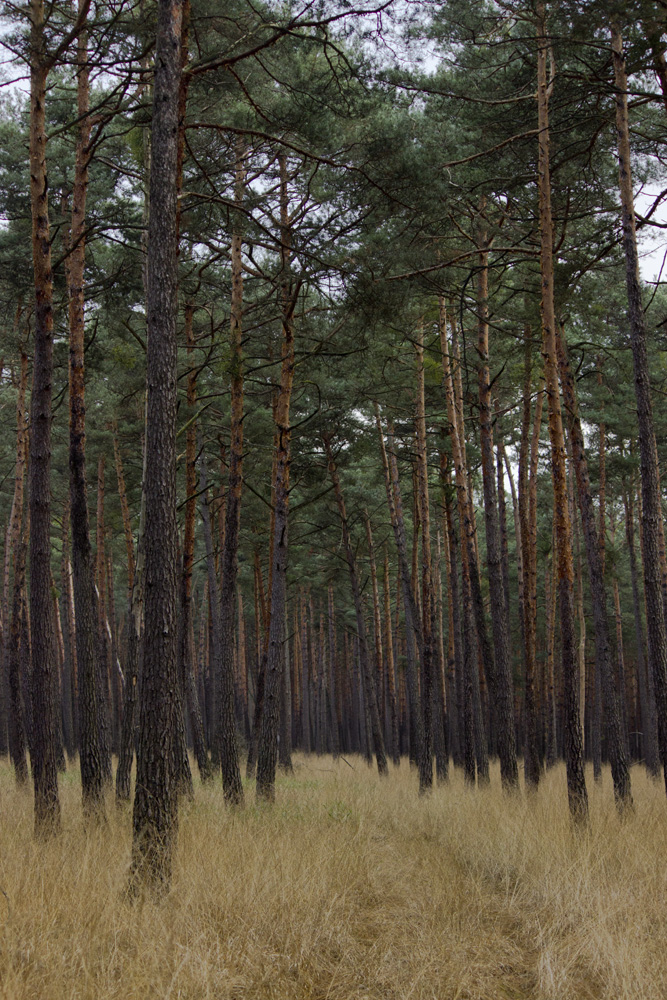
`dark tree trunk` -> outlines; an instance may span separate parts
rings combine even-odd
[[[232,804],[243,803],[243,789],[239,762],[234,701],[234,628],[242,481],[244,385],[243,377],[242,334],[243,297],[242,241],[240,214],[235,219],[232,237],[232,290],[230,328],[230,366],[232,371],[229,476],[226,500],[224,537],[221,554],[220,625],[221,640],[220,655],[220,669],[217,675],[217,720],[223,787],[226,801]],[[241,208],[244,195],[245,166],[243,145],[238,140],[236,156],[235,206]]]
[[[53,281],[49,227],[45,105],[48,69],[43,0],[32,0],[30,7],[30,187],[32,222],[32,246],[35,296],[33,385],[31,398],[29,492],[30,525],[30,608],[33,667],[32,674],[32,717],[33,725],[31,755],[33,776],[35,833],[39,836],[48,836],[60,829],[60,806],[58,790],[56,752],[56,706],[54,700],[54,660],[50,578],[51,412],[53,369]]]
[[[69,353],[69,392],[70,406],[69,431],[70,511],[72,546],[72,565],[76,631],[76,653],[78,672],[79,713],[79,743],[83,815],[104,818],[104,771],[99,729],[98,651],[93,570],[88,513],[85,450],[84,271],[90,127],[89,108],[89,72],[86,34],[82,32],[78,40],[77,59],[77,94],[79,118],[70,238],[72,249],[68,262],[70,348]]]
[[[24,720],[23,697],[21,687],[21,663],[20,652],[22,617],[22,607],[24,596],[26,554],[28,531],[26,526],[15,553],[14,583],[10,632],[8,639],[7,653],[10,707],[9,726],[9,747],[17,784],[23,786],[28,783],[28,768],[26,752],[26,738]]]
[[[177,300],[177,239],[176,222],[178,107],[181,53],[182,3],[177,0],[158,0],[158,11],[151,144],[150,207],[147,282],[147,338],[146,474],[144,484],[146,499],[145,550],[145,623],[136,788],[133,814],[132,883],[147,882],[158,892],[169,888],[177,827],[178,790],[174,772],[174,754],[180,705],[178,694],[177,643],[177,561],[178,543],[176,509]]]
[[[271,603],[264,694],[257,752],[257,798],[270,801],[274,800],[278,726],[280,707],[281,675],[284,665],[284,656],[288,545],[289,484],[291,447],[290,405],[295,365],[294,324],[293,318],[298,290],[290,278],[291,236],[288,194],[287,158],[282,153],[279,157],[280,169],[281,265],[282,332],[280,389],[274,404],[275,445],[273,489],[273,519],[271,579]]]

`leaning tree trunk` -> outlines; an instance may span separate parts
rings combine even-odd
[[[639,434],[644,543],[643,548],[649,668],[653,676],[658,722],[659,751],[667,790],[667,650],[660,556],[661,507],[658,472],[655,456],[656,449],[648,358],[646,325],[641,297],[631,170],[627,94],[627,81],[621,34],[616,24],[611,24],[612,53],[616,91],[616,115],[623,242],[626,266],[626,276]]]
[[[131,880],[133,887],[144,881],[160,892],[169,889],[178,818],[178,792],[173,765],[179,705],[177,658],[177,557],[178,543],[176,505],[177,304],[177,244],[176,217],[178,108],[182,3],[177,0],[158,0],[158,11],[151,146],[150,205],[147,281],[147,338],[146,472],[144,486],[146,498],[145,551],[145,630],[140,707],[140,729],[137,756],[137,782],[134,799]]]
[[[554,500],[554,520],[556,532],[561,633],[561,655],[565,708],[565,753],[569,807],[573,819],[578,822],[588,822],[588,800],[584,774],[582,736],[579,714],[574,616],[574,581],[572,547],[572,528],[569,515],[566,474],[566,458],[558,380],[554,300],[553,231],[549,153],[549,101],[551,86],[547,78],[547,61],[550,44],[546,34],[545,4],[538,2],[538,47],[537,58],[539,158],[538,165],[538,183],[541,245],[540,249],[542,334],[546,389],[548,401]]]

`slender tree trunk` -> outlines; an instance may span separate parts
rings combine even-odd
[[[487,558],[495,663],[495,669],[492,673],[491,695],[494,706],[493,712],[496,722],[496,734],[503,787],[509,790],[518,788],[518,772],[515,743],[512,676],[509,647],[509,623],[506,610],[502,554],[495,475],[491,415],[491,392],[489,360],[488,292],[488,252],[485,245],[487,237],[483,233],[479,260],[477,300],[478,318],[478,348],[479,414],[485,517]]]
[[[415,341],[417,359],[416,428],[417,477],[417,500],[422,537],[422,638],[421,687],[422,715],[424,722],[424,751],[420,763],[420,792],[424,793],[433,786],[433,698],[435,650],[434,646],[435,616],[430,530],[430,514],[426,433],[424,370],[423,321],[419,321]]]
[[[384,734],[386,730],[386,722],[384,710],[385,700],[384,675],[381,616],[376,564],[371,523],[367,512],[365,510],[364,517],[370,569],[373,610],[374,656],[374,668],[376,688],[381,725]]]
[[[642,730],[642,744],[644,759],[647,771],[651,777],[657,778],[659,774],[659,758],[657,721],[654,699],[644,654],[645,644],[636,553],[634,527],[634,507],[632,486],[627,490],[624,484],[624,498],[626,537],[629,557],[635,628],[636,658],[636,669],[639,693]]]
[[[383,588],[384,602],[386,666],[388,698],[390,715],[391,755],[395,767],[400,765],[400,751],[395,673],[395,664],[393,648],[389,574],[389,557],[388,552],[385,548]]]
[[[147,338],[146,477],[145,571],[146,575],[145,618],[136,791],[134,800],[131,881],[135,888],[143,881],[159,892],[169,889],[178,818],[178,789],[173,765],[180,706],[178,694],[177,643],[177,559],[178,541],[176,511],[177,299],[177,239],[176,222],[178,107],[180,76],[182,8],[181,0],[158,0],[158,12],[151,142],[150,211],[148,241],[147,300]]]
[[[77,99],[79,116],[70,236],[71,250],[67,266],[69,293],[69,396],[70,402],[69,435],[70,505],[73,583],[76,624],[76,651],[78,671],[79,709],[79,740],[83,811],[84,815],[100,819],[104,816],[105,760],[100,740],[99,717],[99,660],[93,562],[90,540],[85,451],[85,379],[84,342],[85,306],[84,283],[86,221],[90,132],[89,101],[89,70],[86,32],[82,32],[78,38],[77,59]]]
[[[222,579],[220,593],[221,657],[217,696],[217,718],[223,786],[226,801],[233,805],[244,802],[237,741],[234,702],[234,609],[237,577],[242,485],[244,396],[242,338],[243,294],[242,243],[240,215],[236,215],[232,236],[232,294],[230,323],[231,411],[229,477],[226,501],[224,539],[221,552]],[[236,152],[235,206],[240,209],[243,203],[245,179],[245,161],[243,144],[239,139]]]
[[[281,290],[282,310],[281,382],[274,407],[275,445],[273,491],[274,507],[271,562],[271,603],[264,697],[258,745],[257,768],[257,798],[270,801],[274,800],[281,676],[284,667],[285,619],[288,552],[289,485],[291,446],[290,406],[295,365],[294,314],[300,284],[293,281],[290,276],[291,242],[291,224],[289,206],[287,162],[285,155],[280,153],[281,248],[282,282]]]
[[[379,410],[376,403],[375,409],[376,423],[380,440],[380,447],[388,505],[398,556],[402,596],[405,609],[407,652],[406,676],[408,692],[409,728],[410,736],[410,759],[421,762],[425,753],[423,721],[418,702],[418,685],[414,651],[415,640],[421,657],[423,642],[420,622],[410,576],[410,570],[407,557],[407,545],[397,464],[393,443],[393,428],[390,435],[390,445],[391,465],[387,454]]]
[[[567,500],[566,459],[558,380],[554,302],[553,231],[549,153],[549,107],[550,85],[547,78],[547,61],[550,43],[546,33],[545,3],[539,0],[537,7],[538,19],[538,41],[537,64],[539,152],[538,179],[541,242],[540,261],[542,284],[541,310],[543,351],[545,366],[545,382],[548,401],[554,499],[554,520],[556,528],[561,631],[561,652],[565,707],[565,753],[569,807],[573,819],[578,822],[588,822],[588,800],[584,774],[582,737],[579,714],[576,666],[573,587],[572,533]]]
[[[476,628],[477,636],[486,635],[483,617],[483,607],[479,606],[475,610],[471,576],[476,564],[472,510],[469,498],[465,454],[460,416],[457,410],[457,394],[450,358],[450,350],[447,340],[447,323],[444,302],[441,298],[440,305],[440,330],[444,383],[455,477],[461,537],[463,632],[463,692],[464,770],[467,783],[475,784],[475,765],[472,755],[476,747],[480,782],[486,782],[488,774],[488,761],[484,734],[479,732],[483,722],[480,711],[476,712],[474,706],[479,700],[479,673],[477,663],[477,644],[474,633]],[[457,355],[452,348],[451,357],[458,363]]]
[[[21,666],[20,651],[22,616],[22,606],[24,598],[26,552],[29,527],[26,523],[15,552],[14,582],[11,621],[6,651],[8,668],[10,708],[9,725],[9,743],[10,753],[14,768],[16,781],[19,786],[27,785],[29,775],[26,751],[26,737],[24,719],[24,705],[21,687]]]
[[[104,551],[104,521],[105,463],[104,456],[100,455],[98,460],[96,533],[97,629],[97,669],[96,673],[99,744],[103,781],[105,786],[110,785],[112,781],[112,768],[111,761],[112,747],[109,674],[108,667],[108,637],[106,625],[106,577]]]
[[[658,745],[667,790],[667,642],[662,587],[659,536],[662,516],[657,468],[655,459],[656,449],[647,348],[647,333],[641,297],[631,171],[627,95],[627,81],[621,34],[616,24],[611,24],[612,53],[616,91],[616,126],[617,130],[623,243],[626,265],[626,276],[638,422],[642,492],[644,547],[644,567],[649,667],[653,676],[658,722]]]
[[[146,496],[142,489],[136,564],[134,558],[134,548],[128,510],[122,500],[124,485],[119,452],[117,448],[116,468],[122,472],[118,479],[128,556],[128,584],[132,579],[132,589],[128,596],[127,625],[127,648],[125,666],[125,681],[119,755],[116,776],[116,804],[130,800],[131,770],[136,741],[136,730],[139,687],[139,674],[143,621],[145,564],[145,534]],[[143,480],[146,476],[146,453],[144,440],[143,467]]]
[[[329,437],[323,434],[323,440],[341,521],[343,544],[348,565],[356,615],[357,633],[359,648],[359,655],[366,709],[370,718],[371,733],[379,776],[388,775],[388,769],[383,737],[377,704],[376,689],[369,660],[365,622],[354,556],[350,538],[346,509]]]

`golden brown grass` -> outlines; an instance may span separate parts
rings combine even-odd
[[[609,998],[615,1000],[655,1000],[667,996],[667,805],[662,784],[651,784],[638,767],[632,772],[637,813],[621,823],[614,810],[608,773],[602,789],[591,788],[592,828],[584,837],[571,832],[562,769],[548,776],[535,799],[503,797],[496,772],[490,790],[469,793],[458,776],[427,799],[417,799],[415,777],[405,764],[384,783],[358,759],[333,764],[330,758],[297,758],[294,777],[280,779],[276,806],[226,811],[219,786],[197,790],[195,803],[183,806],[173,890],[164,903],[126,902],[123,893],[129,861],[130,814],[110,807],[108,828],[86,835],[81,823],[78,782],[72,772],[61,783],[64,825],[63,835],[44,846],[32,841],[31,795],[15,790],[9,767],[0,768],[0,907],[0,996],[9,1000],[176,998],[277,998],[441,1000],[471,998]]]

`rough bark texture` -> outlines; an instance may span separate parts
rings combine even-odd
[[[33,776],[35,832],[37,836],[48,836],[60,828],[60,806],[58,790],[55,737],[56,721],[50,575],[50,512],[51,418],[53,357],[53,282],[49,225],[45,108],[48,68],[45,33],[43,0],[32,0],[30,7],[30,189],[32,224],[32,248],[35,292],[33,385],[32,389],[29,480],[30,536],[30,609],[33,664],[32,679],[32,717],[33,725],[31,755]]]
[[[541,2],[537,4],[538,20],[538,43],[537,62],[539,151],[538,180],[540,218],[540,262],[542,286],[541,306],[543,351],[545,363],[545,383],[548,400],[554,503],[554,519],[556,530],[561,631],[561,655],[565,708],[565,752],[569,806],[573,819],[578,822],[588,822],[588,800],[584,774],[582,736],[580,722],[575,645],[572,540],[567,494],[565,447],[558,380],[554,305],[553,234],[549,153],[549,83],[547,77],[547,62],[550,43],[546,33],[545,4]]]
[[[137,783],[134,800],[131,881],[135,886],[144,881],[160,892],[169,888],[177,825],[177,791],[173,763],[179,705],[177,658],[177,546],[176,495],[177,261],[176,206],[177,147],[182,5],[178,0],[159,0],[151,139],[152,149],[147,284],[147,397],[146,420],[145,629],[140,710],[140,730],[137,757]]]
[[[85,227],[90,135],[89,100],[89,72],[86,34],[82,32],[78,40],[77,57],[77,108],[79,116],[70,236],[71,251],[67,267],[69,299],[69,398],[70,404],[69,427],[70,513],[72,544],[72,563],[76,632],[76,651],[79,685],[79,743],[83,809],[85,815],[102,817],[104,813],[104,776],[99,734],[97,662],[98,656],[93,569],[90,538],[85,455],[84,308]]]

